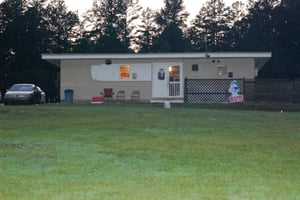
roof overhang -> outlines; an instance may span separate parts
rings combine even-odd
[[[255,62],[256,68],[259,68],[265,64],[271,57],[271,52],[206,52],[203,53],[142,53],[120,54],[42,54],[42,59],[47,61],[57,66],[61,66],[60,65],[61,60],[104,60],[108,59],[115,60],[143,60],[174,59],[206,59],[210,58],[211,59],[216,58],[214,59],[229,58],[234,58],[238,59],[239,58],[243,59],[248,58],[254,58]]]

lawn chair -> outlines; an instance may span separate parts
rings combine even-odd
[[[139,101],[140,99],[140,92],[138,91],[133,91],[131,95],[131,100],[134,101]]]
[[[113,98],[114,93],[112,88],[104,88],[103,92],[101,92],[101,94],[105,100],[112,100]]]
[[[117,92],[116,99],[119,100],[125,100],[125,91],[123,90],[121,90]]]

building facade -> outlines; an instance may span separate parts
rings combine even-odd
[[[74,91],[74,102],[89,101],[94,97],[101,95],[105,88],[112,88],[115,96],[111,99],[116,99],[119,91],[123,92],[122,99],[126,101],[132,100],[134,92],[138,92],[140,101],[147,102],[156,102],[165,101],[184,102],[184,79],[241,79],[239,78],[253,79],[257,76],[258,72],[271,57],[271,52],[257,52],[243,53],[229,52],[227,53],[160,53],[138,54],[43,54],[42,59],[52,63],[60,68],[60,93],[63,100],[65,90],[70,89]]]

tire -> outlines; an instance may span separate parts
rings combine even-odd
[[[39,94],[34,95],[32,98],[32,102],[31,100],[32,104],[40,104],[41,100],[41,95]]]

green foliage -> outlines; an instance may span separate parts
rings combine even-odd
[[[151,52],[155,50],[153,45],[154,45],[158,35],[159,31],[156,24],[155,19],[155,11],[154,11],[149,8],[146,9],[146,10],[142,12],[140,19],[141,19],[141,23],[138,27],[136,31],[136,40],[134,40],[134,44],[138,46],[136,47],[137,51],[143,53],[147,52]]]
[[[47,33],[46,39],[45,41],[47,49],[45,49],[46,52],[61,53],[68,53],[72,51],[72,47],[73,45],[72,40],[76,39],[76,29],[79,25],[79,19],[76,13],[67,10],[64,0],[52,0],[47,5],[46,9],[41,10],[42,14],[44,14],[42,18],[42,22],[44,23],[44,28]]]
[[[17,199],[136,199],[275,199],[296,199],[299,195],[299,144],[300,140],[299,113],[206,109],[200,106],[174,106],[170,109],[165,109],[160,105],[57,105],[0,107],[0,198],[8,200]]]
[[[156,21],[159,26],[161,31],[158,35],[157,40],[155,40],[154,47],[155,51],[162,52],[184,52],[188,50],[188,43],[186,39],[185,41],[184,34],[184,30],[186,30],[186,25],[185,23],[189,14],[185,11],[185,7],[183,5],[183,0],[164,0],[165,6],[158,12],[156,17]]]
[[[94,1],[93,7],[86,13],[84,21],[90,25],[90,31],[87,31],[87,34],[89,42],[89,48],[94,52],[119,53],[130,52],[130,43],[131,39],[129,34],[132,29],[130,25],[132,23],[137,19],[138,12],[141,8],[135,5],[133,0],[105,0],[101,1]],[[84,46],[80,45],[79,48]],[[85,37],[84,40],[85,43]]]
[[[157,41],[157,49],[162,52],[183,52],[185,51],[186,43],[183,39],[183,35],[182,31],[179,27],[174,24],[171,24],[167,26],[159,37]]]
[[[192,24],[192,27],[190,28],[191,40],[195,48],[204,51],[205,49],[205,45],[204,41],[207,40],[208,50],[211,51],[220,51],[224,47],[225,41],[224,42],[225,35],[229,30],[231,24],[232,24],[230,12],[230,8],[225,6],[224,0],[209,0],[200,10],[198,14]]]
[[[295,79],[300,77],[300,57],[298,56],[300,52],[300,40],[299,36],[300,26],[300,21],[298,16],[300,16],[300,2],[292,0],[282,0],[279,6],[276,7],[273,12],[273,25],[275,30],[272,42],[274,43],[272,51],[273,51],[273,57],[270,64],[266,67],[265,71],[262,72],[262,76],[275,77],[282,77],[286,78]]]
[[[248,51],[271,51],[273,46],[272,44],[273,38],[273,30],[274,28],[272,23],[273,17],[273,9],[275,5],[275,1],[265,0],[260,0],[255,3],[249,8],[249,12],[237,25],[243,33],[238,35],[240,35],[236,44],[237,50]]]
[[[79,21],[78,16],[72,12],[68,12],[65,4],[63,0],[55,0],[51,1],[47,4],[43,1],[29,1],[13,0],[11,1],[6,1],[0,4],[0,19],[3,23],[1,29],[0,36],[0,40],[3,45],[0,48],[2,53],[1,60],[1,72],[0,89],[3,91],[15,83],[24,82],[34,83],[42,87],[46,92],[49,98],[57,97],[57,86],[56,82],[58,69],[42,60],[40,53],[51,52],[59,53],[64,52],[71,52],[72,40],[74,28]]]
[[[186,26],[186,21],[189,14],[185,11],[185,8],[183,4],[183,0],[164,0],[165,5],[164,6],[157,15],[157,23],[164,28],[169,26],[170,25],[175,25],[179,27],[180,28],[185,28]]]

